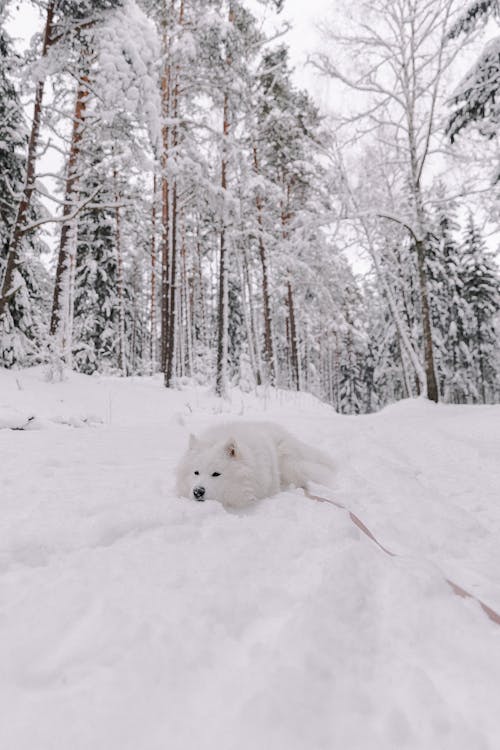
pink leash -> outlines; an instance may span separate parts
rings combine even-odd
[[[350,511],[342,504],[334,500],[312,494],[306,491],[306,495],[311,499],[320,502],[330,503],[338,508],[347,512],[352,523],[358,528],[387,555],[391,557],[397,557],[396,553],[391,551],[382,545],[366,525],[362,522],[360,518]],[[449,585],[454,593],[462,598],[468,598],[477,602],[491,621],[500,626],[500,615],[477,597],[449,579],[445,579],[447,584]]]

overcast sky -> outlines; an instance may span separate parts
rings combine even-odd
[[[290,22],[292,27],[284,38],[290,49],[291,61],[294,67],[294,74],[297,85],[308,90],[315,98],[319,104],[324,105],[325,91],[326,87],[325,82],[320,80],[318,76],[306,62],[307,56],[313,53],[320,45],[320,35],[317,29],[318,24],[329,15],[330,9],[335,6],[335,0],[285,0],[284,10],[278,18],[283,18]]]

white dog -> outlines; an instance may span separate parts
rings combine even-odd
[[[211,427],[198,438],[191,434],[188,449],[180,461],[177,471],[177,491],[180,495],[200,501],[216,500],[229,507],[242,507],[252,500],[271,496],[290,486],[306,488],[309,481],[315,481],[327,484],[333,469],[330,459],[324,453],[301,442],[278,425],[264,422],[239,422]]]

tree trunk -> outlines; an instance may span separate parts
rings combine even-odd
[[[217,319],[217,354],[215,391],[217,395],[222,396],[226,394],[227,385],[226,380],[227,357],[228,343],[227,339],[228,333],[228,274],[226,252],[226,201],[227,179],[227,144],[230,127],[229,118],[229,93],[225,90],[223,105],[223,128],[221,174],[221,189],[223,205],[222,211],[220,237],[219,281]],[[228,24],[234,24],[234,14],[233,3],[229,2]],[[230,70],[232,62],[231,54],[228,52],[226,60],[227,69]]]
[[[219,282],[217,320],[217,357],[215,393],[220,396],[225,395],[227,386],[226,381],[227,352],[228,344],[227,338],[228,328],[228,282],[227,275],[225,211],[225,205],[222,212],[220,239]],[[222,198],[224,205],[226,200],[227,180],[227,160],[226,143],[229,132],[229,107],[228,94],[225,92],[223,110],[223,151],[221,167],[221,178]]]
[[[242,300],[245,324],[247,335],[249,356],[253,374],[257,385],[262,385],[260,350],[258,346],[254,311],[252,301],[252,291],[247,253],[244,247],[243,252],[243,264],[238,255],[238,264],[242,287]]]
[[[176,177],[172,177],[172,185],[168,184],[167,165],[172,152],[175,159],[178,143],[178,128],[177,123],[179,103],[179,64],[165,68],[162,83],[163,114],[164,120],[172,115],[175,123],[170,130],[164,121],[163,134],[164,191],[163,196],[164,238],[163,253],[162,296],[162,356],[165,387],[170,387],[174,378],[177,347],[176,342],[176,322],[178,297],[177,292],[177,222],[178,198]],[[178,21],[181,26],[184,21],[184,0],[180,1]],[[168,40],[165,17],[164,36],[164,52],[166,58],[168,50]],[[171,9],[173,15],[175,8],[175,0],[172,0]]]
[[[17,290],[12,288],[15,273],[20,261],[19,257],[20,245],[26,223],[34,189],[35,171],[41,120],[42,103],[45,83],[44,79],[37,81],[35,96],[33,117],[28,146],[25,181],[14,224],[12,229],[4,274],[0,294],[0,318],[3,314],[7,304]],[[45,58],[52,43],[52,34],[54,22],[54,12],[57,0],[50,0],[48,5],[41,57]]]
[[[264,321],[264,355],[268,377],[271,385],[275,385],[274,359],[271,320],[271,310],[269,290],[267,258],[263,235],[262,200],[257,192],[255,200],[257,212],[257,218],[259,229],[258,245],[262,271],[262,290]],[[259,175],[259,165],[256,145],[254,143],[253,148],[253,163],[255,175]]]
[[[175,360],[176,328],[177,274],[177,184],[175,177],[171,190],[171,214],[170,227],[171,231],[169,267],[170,274],[168,280],[168,331],[166,351],[165,386],[170,388],[175,372],[174,364]],[[176,137],[174,134],[174,148],[176,144]]]
[[[430,317],[430,310],[428,298],[425,263],[425,245],[423,240],[416,240],[416,246],[420,292],[422,321],[422,325],[424,344],[424,361],[426,382],[427,398],[435,402],[439,401],[439,394],[434,364],[433,351],[432,331]]]
[[[294,307],[292,287],[290,277],[287,282],[287,295],[288,317],[289,325],[288,329],[289,337],[290,362],[293,386],[296,390],[300,390],[300,373],[295,311]],[[290,186],[283,183],[285,197],[282,202],[281,213],[282,237],[285,243],[289,238],[288,228],[288,223],[291,217],[289,205],[290,193]]]
[[[170,137],[169,128],[167,123],[170,115],[170,66],[165,62],[161,78],[162,126],[161,180],[161,224],[162,228],[161,241],[161,262],[162,266],[161,281],[161,365],[160,370],[166,374],[169,318],[169,297],[168,293],[169,279],[169,242],[170,238],[169,225],[169,204],[170,200],[168,174],[169,143]],[[167,61],[169,44],[167,29],[167,22],[166,11],[164,9],[162,45],[162,54]]]
[[[120,210],[118,204],[120,198],[117,187],[117,174],[114,168],[115,198],[116,205],[115,212],[116,246],[117,264],[117,289],[119,308],[119,368],[123,376],[127,375],[126,351],[125,330],[124,290],[123,287],[123,269],[121,239],[121,223]]]
[[[165,387],[171,387],[175,372],[176,336],[177,301],[177,225],[178,201],[177,180],[174,175],[172,182],[171,190],[170,223],[170,245],[169,268],[167,302],[168,300],[168,330],[166,352]],[[172,152],[175,160],[177,156],[178,144],[178,128],[177,121],[179,114],[179,71],[177,65],[174,71],[175,81],[172,93],[172,114],[174,121],[172,128]],[[180,23],[183,18],[183,4],[181,2]]]
[[[150,299],[150,352],[151,374],[155,373],[156,349],[156,204],[157,182],[156,171],[153,177],[153,194],[151,214],[151,276]]]
[[[182,281],[181,290],[183,294],[184,302],[184,309],[183,330],[185,331],[186,347],[186,369],[190,378],[194,373],[193,344],[193,331],[194,327],[193,314],[193,281],[192,268],[190,275],[188,272],[187,255],[186,238],[186,234],[183,216],[181,214],[181,235]]]
[[[198,235],[196,241],[196,268],[195,273],[196,282],[194,288],[198,287],[198,294],[194,293],[196,297],[197,305],[196,303],[197,316],[196,324],[197,338],[202,341],[203,346],[207,347],[209,342],[208,339],[208,330],[206,305],[207,307],[202,268],[202,258],[201,245],[199,237],[199,223],[197,229]],[[198,312],[200,319],[198,322]]]
[[[483,341],[481,321],[479,317],[476,315],[477,329],[477,334],[476,339],[478,347],[479,361],[479,375],[481,398],[483,404],[487,403],[486,402],[485,374],[484,371],[484,363],[483,346],[482,348]]]
[[[70,151],[68,158],[63,218],[70,216],[74,210],[74,204],[78,190],[78,160],[87,99],[89,92],[89,80],[86,75],[82,75],[79,81],[76,95]],[[54,290],[50,329],[51,336],[55,336],[71,316],[71,310],[63,309],[64,302],[68,303],[70,296],[69,288],[66,287],[70,282],[70,260],[68,247],[71,241],[71,235],[75,228],[75,220],[72,219],[62,225],[60,239],[59,251]]]
[[[296,326],[295,312],[294,307],[292,288],[290,281],[287,281],[287,299],[289,319],[289,333],[290,355],[290,361],[292,373],[292,383],[295,389],[296,390],[300,390],[300,376]]]
[[[422,168],[417,157],[417,138],[413,118],[414,113],[412,109],[408,119],[408,141],[410,156],[411,184],[418,238],[414,235],[417,260],[422,322],[422,328],[424,347],[425,395],[430,401],[439,402],[439,392],[434,363],[432,330],[430,309],[427,286],[426,259],[426,244],[429,235],[425,229],[426,221],[422,198],[420,178]]]

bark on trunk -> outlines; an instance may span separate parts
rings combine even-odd
[[[20,245],[26,223],[34,189],[35,170],[40,130],[43,94],[44,93],[45,79],[39,80],[36,87],[32,125],[28,145],[25,182],[11,234],[5,269],[0,294],[0,318],[3,314],[8,302],[14,295],[17,290],[12,288],[15,272],[19,264],[19,257]],[[42,59],[46,56],[52,43],[52,37],[56,0],[52,0],[48,3],[42,50]]]
[[[479,317],[476,315],[477,327],[477,332],[476,339],[478,348],[479,356],[479,375],[480,385],[481,399],[483,404],[487,403],[486,402],[485,373],[484,372],[484,358],[482,346],[483,341],[481,321]]]
[[[262,215],[263,211],[262,200],[258,193],[255,198],[259,231],[258,245],[262,271],[262,290],[264,321],[264,357],[266,365],[268,378],[271,385],[275,384],[274,359],[271,320],[271,310],[269,290],[267,258],[266,248],[263,237],[263,220]],[[259,175],[259,166],[257,149],[254,143],[253,150],[253,158],[255,175]]]
[[[290,354],[290,360],[292,375],[292,382],[295,389],[300,391],[300,379],[298,349],[295,314],[292,287],[290,281],[287,282],[287,299],[289,318],[289,332]]]
[[[424,345],[425,394],[427,398],[435,402],[439,401],[439,392],[434,363],[432,331],[429,300],[427,286],[426,261],[426,250],[427,234],[425,230],[426,220],[422,197],[420,180],[422,168],[417,157],[418,150],[417,145],[417,136],[415,131],[412,110],[409,115],[408,134],[408,141],[410,153],[410,164],[415,215],[418,238],[415,235],[415,248],[417,256],[418,273],[422,320],[422,329]]]
[[[176,329],[177,273],[177,184],[174,178],[171,193],[171,218],[170,225],[171,233],[169,266],[168,289],[168,331],[166,353],[165,386],[170,388],[174,375],[175,352],[176,336],[175,337]],[[174,147],[175,149],[176,138],[174,134]]]
[[[293,387],[297,390],[300,390],[300,373],[295,311],[294,307],[292,286],[289,278],[287,284],[287,294],[288,318],[289,324],[288,329],[289,337],[290,363]],[[282,204],[281,213],[282,237],[285,242],[288,240],[288,223],[292,216],[289,208],[290,192],[290,187],[284,184],[285,197]]]
[[[202,268],[202,258],[201,245],[198,235],[196,245],[196,282],[193,287],[198,288],[198,294],[194,291],[197,303],[196,306],[196,325],[197,337],[202,343],[204,347],[208,346],[207,318],[205,292]],[[198,227],[198,234],[199,236],[199,225]],[[200,317],[198,321],[198,312]]]
[[[70,151],[68,159],[65,192],[65,200],[63,210],[63,218],[71,215],[74,210],[74,204],[78,190],[78,160],[82,135],[82,130],[85,119],[85,112],[87,99],[89,92],[89,80],[86,75],[82,75],[79,81],[76,95]],[[66,287],[70,281],[69,274],[70,259],[69,254],[69,245],[75,219],[62,224],[54,290],[50,328],[50,335],[55,336],[64,320],[70,318],[70,310],[63,310],[63,301],[69,298]]]
[[[223,207],[220,236],[219,280],[217,322],[217,350],[216,383],[215,390],[217,395],[221,396],[225,394],[226,388],[227,341],[228,316],[226,246],[225,217],[225,211]],[[226,92],[224,96],[223,117],[223,153],[221,167],[221,184],[223,200],[225,203],[225,195],[227,187],[227,166],[226,143],[229,132],[229,106],[228,95]]]
[[[178,117],[179,103],[179,64],[166,66],[162,78],[162,96],[164,124],[163,129],[163,151],[162,156],[163,178],[163,188],[162,192],[163,204],[162,212],[163,234],[162,261],[162,368],[164,374],[164,385],[170,388],[175,374],[175,363],[177,350],[176,341],[176,320],[178,303],[177,284],[177,206],[178,200],[176,178],[172,178],[170,185],[168,181],[167,168],[170,156],[176,152],[178,143],[178,127],[176,121]],[[167,20],[165,16],[164,23],[164,54],[166,58],[169,51],[169,42],[167,30]],[[178,22],[181,27],[184,22],[184,0],[180,0]],[[174,124],[170,129],[165,122],[172,115],[174,119]],[[176,0],[172,0],[170,11],[174,15]]]
[[[162,227],[161,246],[161,259],[162,265],[161,286],[161,372],[166,373],[169,318],[168,314],[169,310],[168,283],[169,275],[169,240],[170,236],[169,227],[169,185],[167,173],[169,150],[169,129],[166,121],[170,113],[170,73],[169,66],[166,66],[163,71],[161,82],[162,102],[162,115],[164,122],[162,128],[162,148],[161,165],[162,169],[161,184],[161,199],[162,203],[161,218]],[[164,31],[164,54],[167,55],[167,45],[168,41],[166,31]]]
[[[119,368],[123,376],[127,375],[125,328],[124,293],[123,286],[123,268],[121,242],[121,223],[120,210],[118,205],[120,197],[117,188],[117,174],[115,168],[114,172],[115,192],[115,200],[116,204],[115,213],[116,243],[117,265],[117,290],[119,306]]]
[[[156,204],[157,182],[156,172],[153,177],[153,194],[151,214],[152,231],[151,238],[151,276],[150,299],[150,350],[151,374],[155,372],[156,348]]]
[[[178,198],[177,181],[174,176],[171,188],[170,245],[168,286],[168,331],[166,353],[165,386],[170,388],[175,374],[176,334],[177,304],[177,231]],[[174,122],[172,129],[172,153],[176,159],[178,146],[178,128],[177,121],[179,113],[179,71],[177,66],[174,72],[175,80],[172,94],[172,111]],[[183,13],[183,5],[181,2],[180,21],[182,23]]]
[[[221,221],[220,242],[219,277],[217,320],[217,355],[215,393],[220,396],[225,395],[227,386],[226,381],[227,355],[228,313],[228,275],[226,252],[226,210],[225,206],[227,185],[227,144],[230,127],[229,118],[229,94],[227,90],[224,94],[223,109],[223,130],[221,172],[221,188],[223,204]],[[228,21],[230,25],[234,23],[234,11],[232,1],[229,5]],[[233,62],[229,51],[226,60],[226,66],[229,71]]]
[[[422,321],[422,325],[424,344],[424,361],[427,391],[427,398],[435,402],[439,401],[439,393],[434,364],[432,334],[428,296],[425,263],[425,245],[423,240],[417,240],[416,246],[420,291]]]
[[[181,234],[182,240],[181,247],[182,269],[182,275],[183,279],[182,288],[184,296],[184,310],[185,312],[183,328],[185,332],[186,342],[186,355],[187,373],[191,378],[194,373],[193,342],[193,332],[194,326],[193,313],[194,293],[192,268],[190,273],[188,273],[186,238],[186,233],[183,216],[181,216]]]

